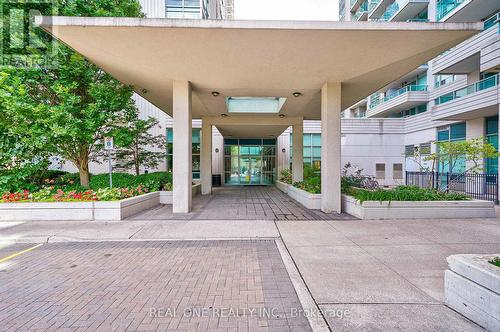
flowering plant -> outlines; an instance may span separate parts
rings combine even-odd
[[[8,192],[3,194],[2,197],[2,201],[7,203],[10,202],[14,202],[25,201],[29,200],[29,191],[27,190],[25,190],[21,192],[12,193]]]

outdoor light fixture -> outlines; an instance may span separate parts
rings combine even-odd
[[[144,88],[145,89],[143,89],[140,91],[144,94],[147,94],[148,92],[148,90]]]
[[[286,149],[284,148],[282,148],[282,153],[285,153],[286,151]]]
[[[224,113],[223,114],[222,112],[221,117],[227,117],[228,115]]]
[[[219,148],[216,148],[215,151],[217,153],[219,153]]]
[[[303,93],[297,92],[293,92],[292,95],[297,98],[298,96],[299,98],[302,94]]]
[[[286,97],[226,97],[226,103],[227,109],[229,113],[279,113],[282,107],[286,100]]]
[[[210,93],[215,97],[219,96],[221,94],[217,91],[214,91]]]
[[[284,114],[280,114],[278,115],[280,118],[284,118],[286,116]]]

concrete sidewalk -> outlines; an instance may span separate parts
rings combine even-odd
[[[463,220],[338,221],[332,222],[317,221],[313,222],[277,222],[280,233],[304,280],[320,308],[326,311],[344,313],[342,317],[325,316],[332,330],[351,331],[382,331],[403,330],[426,331],[470,331],[482,329],[444,305],[444,271],[447,267],[446,256],[459,253],[500,253],[500,223],[497,219],[473,220]]]
[[[137,221],[128,220],[124,221],[98,222],[94,221],[55,221],[33,222],[0,222],[0,242],[24,242],[31,243],[77,241],[100,241],[147,240],[187,240],[196,239],[200,240],[213,239],[230,239],[275,238],[279,236],[275,223],[271,221],[244,221],[240,220],[234,221],[215,220],[205,221]]]

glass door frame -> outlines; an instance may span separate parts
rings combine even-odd
[[[223,162],[224,170],[224,185],[233,186],[269,185],[273,185],[276,179],[277,159],[276,153],[277,149],[277,139],[272,140],[273,144],[269,144],[271,140],[265,139],[224,139],[224,164]],[[242,176],[241,170],[242,162],[242,158],[249,158],[249,170],[252,171],[254,165],[260,162],[260,166],[259,171],[260,171],[258,183],[252,183],[252,176],[250,173],[250,179],[248,183],[241,180]],[[235,167],[232,163],[233,159],[237,155],[230,154],[226,154],[227,149],[233,146],[238,146],[238,152],[237,159],[238,163],[237,167],[238,171],[238,183],[231,182],[226,180],[231,179],[232,171]],[[268,161],[273,159],[274,163],[271,172],[268,171],[264,172],[264,160]],[[253,154],[249,151],[242,154],[242,148],[251,148],[256,147],[260,149],[260,154]],[[266,148],[269,148],[272,147],[274,152],[273,154],[264,154]],[[261,144],[251,144],[246,141],[253,141],[255,142],[260,141]],[[226,161],[229,160],[229,169],[225,166],[228,166]],[[272,180],[267,182],[263,180],[270,179]]]

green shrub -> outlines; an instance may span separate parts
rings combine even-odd
[[[154,172],[156,173],[151,173],[139,175],[136,179],[136,184],[139,185],[139,184],[146,188],[150,191],[156,191],[160,190],[171,191],[172,189],[172,174],[169,172]]]
[[[310,193],[317,194],[321,193],[321,178],[318,176],[313,176],[315,177],[304,178],[304,181],[299,182],[295,182],[293,185],[296,187],[306,191]]]
[[[122,192],[117,188],[101,188],[96,191],[96,195],[99,201],[111,201],[120,200],[122,197]]]
[[[132,186],[135,186],[136,178],[134,175],[126,173],[112,173],[113,187],[116,188],[124,188]],[[105,174],[92,175],[90,178],[89,187],[94,190],[105,188],[109,188],[109,174],[103,173]]]
[[[466,200],[470,199],[466,196],[458,193],[447,193],[432,189],[422,188],[411,186],[400,186],[396,188],[387,190],[382,189],[371,191],[369,190],[353,188],[349,189],[348,193],[357,199],[362,202],[367,201],[443,201]]]
[[[306,164],[303,168],[303,179],[306,180],[313,178],[317,178],[320,177],[321,173],[320,169],[318,168],[313,167],[310,165]]]
[[[292,184],[292,174],[290,170],[289,169],[285,169],[281,171],[279,180],[282,182],[289,184]]]
[[[488,262],[498,267],[500,267],[500,257],[496,257],[494,258]]]

